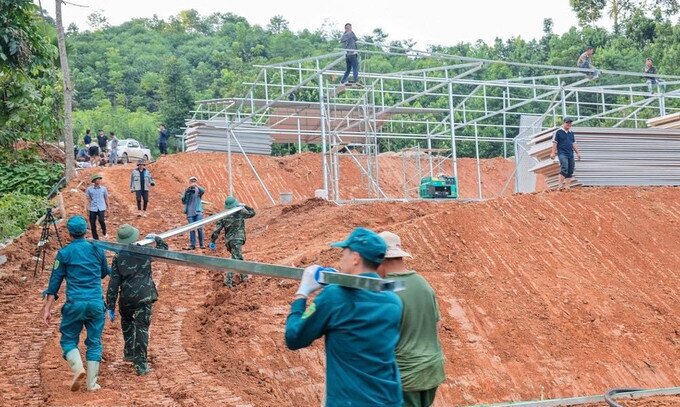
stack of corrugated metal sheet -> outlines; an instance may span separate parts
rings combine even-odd
[[[667,115],[654,118],[647,120],[647,126],[657,128],[676,129],[680,129],[680,111],[679,113],[675,113]]]
[[[228,152],[228,131],[226,123],[222,120],[210,120],[204,121],[192,120],[187,123],[187,128],[185,132],[185,139],[186,151],[219,152]],[[233,130],[234,135],[238,141],[238,143],[232,138],[231,141],[231,152],[241,152],[239,142],[246,154],[256,154],[271,155],[272,147],[272,140],[271,131],[268,127],[255,125],[246,123],[239,126]]]
[[[576,184],[591,186],[623,186],[631,185],[643,186],[680,185],[680,130],[655,128],[647,129],[612,128],[580,128],[574,127],[575,137],[581,152],[581,160],[576,162],[574,177]],[[556,187],[558,183],[559,165],[557,159],[551,160],[552,137],[557,129],[551,129],[534,135],[531,140],[529,154],[539,161],[530,171],[544,175],[549,187]]]

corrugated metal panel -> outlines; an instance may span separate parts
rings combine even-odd
[[[185,132],[185,137],[186,151],[219,152],[228,152],[228,131],[226,123],[222,120],[206,121],[191,121],[187,123],[187,129]],[[257,126],[250,124],[243,124],[233,131],[238,143],[233,138],[231,141],[231,152],[241,152],[238,142],[246,154],[254,154],[271,155],[272,147],[272,143],[271,130],[263,126]]]
[[[582,156],[581,161],[577,161],[574,176],[576,183],[589,186],[643,186],[680,185],[680,130],[665,129],[573,128]],[[559,163],[550,159],[551,140],[556,128],[533,135],[529,154],[539,161],[530,171],[545,176],[550,187],[558,186]]]

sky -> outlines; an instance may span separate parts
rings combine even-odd
[[[359,36],[370,34],[373,29],[378,27],[388,34],[388,41],[411,39],[417,41],[416,49],[425,49],[429,44],[454,45],[460,42],[475,42],[478,38],[490,43],[497,37],[504,39],[519,36],[527,40],[542,37],[543,19],[550,18],[554,21],[554,33],[561,34],[577,24],[574,13],[570,9],[569,0],[475,0],[471,1],[439,0],[422,0],[414,1],[392,0],[348,1],[342,2],[262,0],[237,1],[221,0],[115,0],[67,0],[68,2],[88,6],[84,8],[68,4],[63,6],[64,27],[74,22],[81,30],[88,30],[87,16],[96,11],[101,11],[111,25],[117,25],[134,18],[150,18],[156,13],[159,18],[166,19],[182,10],[191,8],[195,9],[202,15],[208,15],[214,12],[229,12],[245,17],[252,24],[266,26],[272,16],[281,15],[289,22],[290,30],[297,31],[304,29],[316,30],[326,22],[341,30],[345,22],[352,22],[355,33]],[[41,1],[50,14],[54,16],[54,3],[47,0]]]

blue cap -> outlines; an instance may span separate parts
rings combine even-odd
[[[79,214],[68,219],[67,224],[67,228],[70,234],[77,237],[85,235],[87,228],[87,223],[84,217],[80,216]]]
[[[331,247],[348,248],[353,251],[358,253],[365,259],[371,262],[379,264],[383,262],[387,248],[386,244],[382,237],[370,230],[365,228],[360,227],[352,231],[350,235],[343,241],[331,243]]]

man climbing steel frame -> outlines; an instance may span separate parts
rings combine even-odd
[[[107,291],[107,312],[109,319],[114,322],[116,302],[118,299],[124,343],[124,360],[132,362],[137,375],[145,375],[150,371],[147,355],[149,332],[152,313],[152,305],[158,298],[158,293],[152,277],[152,258],[125,252],[115,254],[111,264],[111,275]],[[131,244],[139,239],[139,231],[131,225],[125,224],[118,229],[117,236],[118,243],[125,244]],[[158,235],[148,235],[156,242],[156,248],[167,250],[168,246]]]
[[[352,30],[352,25],[348,23],[344,25],[345,31],[340,40],[344,49],[346,50],[346,70],[341,80],[341,84],[346,84],[351,70],[353,75],[353,81],[355,84],[358,80],[358,73],[359,67],[357,47],[356,43],[358,39]]]
[[[575,168],[575,159],[580,161],[580,153],[574,134],[571,130],[573,120],[569,117],[565,117],[561,128],[556,131],[552,140],[553,143],[550,157],[554,160],[555,156],[558,155],[560,166],[559,187],[569,188]],[[574,151],[576,155],[574,158]]]
[[[309,295],[321,288],[316,275],[321,267],[314,265],[304,270],[300,286],[291,305],[285,328],[285,341],[288,348],[294,350],[309,346],[315,339],[325,336],[326,361],[326,407],[353,406],[402,407],[402,391],[398,367],[396,363],[395,350],[399,337],[399,327],[402,310],[401,301],[394,292],[376,292],[330,285],[325,287],[308,307],[306,303]],[[343,241],[330,244],[343,249],[340,260],[341,272],[377,278],[376,268],[383,261],[387,244],[374,232],[364,228],[357,228]]]
[[[205,192],[205,188],[199,186],[197,182],[197,178],[193,176],[189,178],[190,185],[186,188],[182,197],[182,202],[184,205],[184,212],[187,216],[187,220],[190,224],[203,218],[202,201],[202,197]],[[184,249],[187,250],[196,250],[196,230],[190,230],[190,246]],[[202,250],[204,247],[204,232],[202,226],[198,228],[198,235],[199,245]]]
[[[577,61],[577,67],[583,69],[587,69],[591,71],[585,74],[591,79],[594,79],[598,77],[601,72],[593,66],[592,61],[592,56],[594,52],[594,47],[588,46],[584,52],[580,55]]]
[[[240,211],[230,215],[218,221],[216,228],[211,236],[211,242],[209,246],[212,251],[216,248],[215,242],[219,237],[221,231],[224,230],[225,240],[226,247],[232,255],[232,259],[243,260],[241,248],[246,243],[245,220],[255,216],[255,209],[243,204],[244,208]],[[227,211],[241,205],[233,196],[229,196],[225,201],[224,206]],[[233,272],[226,272],[224,279],[224,284],[231,288],[233,285]],[[240,274],[241,282],[247,281],[247,274]]]
[[[60,325],[61,338],[60,343],[64,357],[67,361],[73,373],[73,379],[70,387],[72,391],[78,391],[86,375],[87,390],[93,391],[101,389],[97,381],[102,352],[101,336],[105,320],[101,280],[109,274],[105,252],[84,239],[87,229],[87,221],[81,216],[73,216],[67,222],[67,228],[72,238],[72,242],[58,251],[50,278],[48,287],[42,294],[47,299],[42,312],[44,324],[49,325],[52,320],[51,310],[62,283],[66,279],[66,300],[61,310],[62,319]],[[85,343],[86,351],[87,370],[84,369],[78,345],[80,335],[84,326],[87,332]]]
[[[379,234],[387,244],[385,259],[377,269],[382,278],[405,282],[407,289],[397,292],[403,306],[401,318],[400,337],[396,349],[397,363],[399,367],[403,391],[404,407],[428,407],[433,404],[438,386],[445,381],[444,358],[438,336],[438,325],[440,314],[434,290],[422,276],[406,267],[405,258],[413,258],[410,254],[402,249],[400,236],[390,232],[383,232]]]

